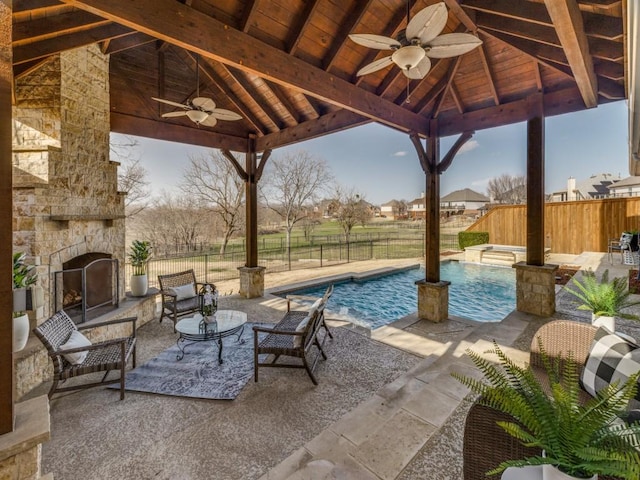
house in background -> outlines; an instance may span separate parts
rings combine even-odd
[[[468,213],[476,213],[490,202],[490,200],[487,196],[467,188],[460,190],[456,190],[441,198],[440,203],[441,213],[447,216]]]
[[[380,210],[380,216],[383,217],[389,218],[394,220],[407,218],[407,205],[405,201],[392,200],[381,205]]]
[[[614,183],[609,186],[609,196],[614,197],[623,197],[640,196],[640,176],[631,176],[619,181]]]
[[[426,193],[422,192],[420,197],[408,202],[408,218],[413,219],[422,219],[426,218],[426,201],[425,194]]]
[[[585,180],[576,183],[576,178],[570,177],[567,181],[567,189],[555,192],[549,196],[548,201],[553,202],[583,200],[607,197],[609,194],[609,187],[615,182],[622,180],[619,174],[615,175],[608,173],[601,173],[592,176]]]

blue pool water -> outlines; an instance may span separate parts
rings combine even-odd
[[[359,281],[338,282],[334,284],[334,292],[327,305],[328,309],[353,322],[374,329],[392,322],[417,310],[417,288],[415,284],[416,280],[424,280],[425,275],[424,270],[420,268]],[[452,261],[441,263],[441,280],[450,281],[449,292],[449,314],[483,322],[500,321],[515,308],[515,271],[509,268],[460,263]],[[327,285],[310,288],[287,293],[314,297],[319,297],[323,295]]]

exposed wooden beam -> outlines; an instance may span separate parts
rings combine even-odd
[[[527,99],[523,99],[475,111],[470,111],[463,114],[454,114],[449,111],[438,118],[439,136],[448,136],[462,133],[469,130],[481,130],[498,126],[526,121],[531,118],[531,103]],[[544,113],[546,117],[583,110],[584,106],[578,87],[573,87],[544,94]]]
[[[18,64],[46,57],[70,49],[88,45],[110,39],[130,34],[132,30],[122,25],[114,24],[108,24],[90,30],[63,35],[54,39],[49,39],[25,45],[18,46],[13,49],[14,55],[14,64]]]
[[[329,71],[347,41],[349,35],[357,25],[361,22],[362,18],[371,4],[373,0],[357,0],[354,4],[351,10],[347,16],[347,20],[341,26],[338,33],[329,50],[323,59],[322,64],[324,69]]]
[[[46,57],[46,58],[34,60],[30,62],[26,62],[18,65],[15,65],[13,69],[14,82],[19,79],[33,72],[41,67],[50,61],[52,57]]]
[[[580,10],[576,0],[545,0],[545,4],[553,22],[562,45],[587,108],[595,107],[598,103],[597,94],[598,89],[596,76],[592,60]]]
[[[446,78],[446,83],[442,93],[434,109],[432,114],[432,118],[437,118],[440,113],[442,107],[445,99],[449,90],[452,85],[454,77],[461,62],[461,56],[457,56],[453,61],[447,73]]]
[[[289,38],[286,43],[288,53],[292,55],[295,54],[303,34],[313,15],[319,4],[319,0],[306,0],[304,3],[304,7],[303,11],[298,18],[298,20],[292,29]]]
[[[535,60],[532,59],[533,66],[535,79],[538,92],[543,92],[544,88],[540,71],[539,63]]]
[[[624,45],[620,42],[600,38],[590,37],[588,40],[590,53],[595,57],[604,59],[616,62],[620,62],[624,61]]]
[[[444,0],[445,4],[449,7],[450,11],[456,16],[469,31],[475,33],[477,29],[476,23],[462,8],[459,3],[459,0]]]
[[[617,81],[624,81],[624,65],[619,63],[611,62],[604,60],[598,60],[594,62],[594,67],[597,75],[601,76]]]
[[[260,151],[271,148],[276,148],[322,136],[328,133],[333,133],[365,124],[371,121],[367,118],[346,110],[339,110],[339,111],[326,114],[314,120],[310,120],[288,128],[279,132],[268,134],[256,140],[257,146],[257,150]]]
[[[13,14],[29,11],[36,11],[40,9],[44,9],[56,6],[62,5],[62,2],[58,0],[13,0]]]
[[[607,78],[600,78],[598,84],[598,94],[607,99],[612,100],[623,100],[626,98],[624,85],[615,81],[611,80]]]
[[[246,138],[236,137],[218,133],[209,129],[199,129],[195,125],[192,127],[128,115],[115,112],[111,112],[110,119],[112,132],[139,136],[212,148],[225,148],[234,151],[245,152],[247,142]]]
[[[110,39],[103,50],[103,54],[114,54],[128,49],[133,48],[149,43],[155,42],[156,39],[145,34],[136,32],[119,38]]]
[[[459,93],[455,85],[451,84],[449,88],[450,93],[453,100],[459,112],[460,113],[464,113],[465,109],[465,108]]]
[[[425,118],[353,85],[280,50],[270,46],[219,21],[172,0],[138,0],[134,2],[113,2],[109,0],[65,0],[65,3],[81,8],[178,46],[233,67],[295,89],[341,108],[345,108],[402,131],[415,131],[423,135],[428,129]],[[182,18],[176,23],[175,18]]]
[[[517,37],[557,47],[562,46],[554,27],[509,18],[482,12],[477,12],[476,19],[478,27],[486,31],[492,31],[504,33]]]
[[[110,23],[109,21],[91,13],[79,10],[77,10],[57,15],[38,18],[28,21],[13,24],[13,45],[15,46],[55,37],[92,28]]]
[[[287,95],[283,88],[279,85],[272,82],[266,82],[267,85],[288,113],[295,121],[296,123],[300,123],[302,120],[299,114],[298,109],[292,102]]]
[[[421,113],[425,112],[428,105],[438,97],[445,88],[447,84],[448,78],[445,74],[430,90],[420,101],[415,107],[414,110]],[[450,65],[454,63],[452,58]]]

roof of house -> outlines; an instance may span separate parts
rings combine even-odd
[[[636,186],[640,185],[640,176],[630,176],[628,177],[623,179],[619,181],[615,182],[610,185],[610,188],[627,187]]]
[[[456,190],[441,198],[440,202],[488,202],[491,200],[489,198],[482,194],[474,191],[468,188],[460,190]]]
[[[620,176],[615,176],[609,173],[602,173],[594,175],[587,179],[576,183],[576,190],[580,192],[582,198],[590,198],[602,195],[607,195],[609,192],[609,186],[616,181],[620,180]]]

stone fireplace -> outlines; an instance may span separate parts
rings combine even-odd
[[[109,59],[95,45],[58,54],[42,67],[16,80],[16,99],[13,111],[14,250],[26,251],[38,268],[39,282],[45,293],[45,306],[32,319],[33,324],[39,323],[63,306],[62,298],[72,290],[80,293],[79,301],[72,301],[64,308],[80,308],[81,313],[98,305],[116,304],[124,295],[123,271],[125,254],[124,196],[117,191],[117,163],[109,160]],[[106,261],[88,265],[101,258]],[[59,272],[75,270],[64,275]],[[56,291],[56,282],[62,287]]]

